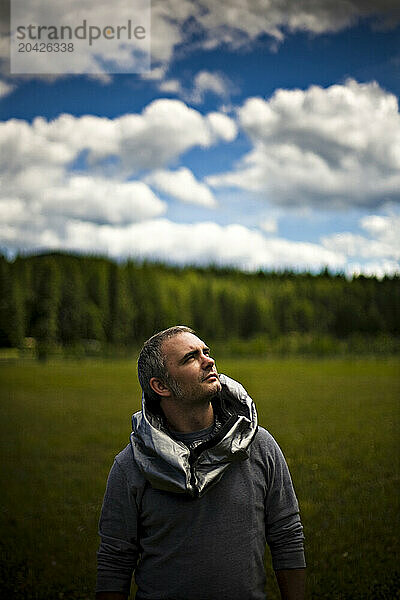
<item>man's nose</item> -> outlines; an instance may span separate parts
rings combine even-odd
[[[204,366],[207,368],[214,366],[215,362],[215,361],[211,356],[204,354],[202,356],[203,367]]]

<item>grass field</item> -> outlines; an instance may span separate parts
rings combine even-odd
[[[308,569],[308,599],[400,599],[399,551],[399,411],[400,383],[398,359],[364,360],[296,360],[268,361],[243,359],[220,361],[219,369],[242,382],[256,401],[260,421],[278,440],[288,460],[300,502],[306,537]],[[131,413],[140,407],[140,398],[133,362],[97,362],[83,361],[46,364],[19,362],[0,365],[1,405],[2,486],[0,498],[0,548],[1,552],[0,585],[4,598],[52,600],[59,599],[83,600],[93,598],[98,516],[107,473],[115,454],[128,442]],[[276,586],[269,570],[268,599],[278,599]]]

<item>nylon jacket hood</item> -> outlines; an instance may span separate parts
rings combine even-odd
[[[257,415],[254,403],[241,384],[226,376],[221,374],[220,379],[222,389],[212,401],[215,413],[219,415],[222,425],[214,437],[198,445],[194,450],[190,450],[185,444],[171,437],[161,416],[154,414],[147,408],[145,395],[142,396],[142,410],[134,414],[132,418],[133,429],[130,439],[134,460],[153,488],[171,492],[187,494],[193,497],[201,496],[213,485],[218,482],[230,464],[248,458],[250,445],[257,431]]]

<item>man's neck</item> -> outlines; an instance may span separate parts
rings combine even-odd
[[[192,407],[188,411],[186,407],[176,406],[171,403],[167,403],[161,402],[161,407],[165,416],[170,429],[177,432],[186,433],[197,431],[210,427],[214,421],[214,413],[212,404],[210,403],[204,405]]]

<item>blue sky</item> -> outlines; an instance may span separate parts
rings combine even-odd
[[[342,272],[382,275],[400,272],[400,117],[398,103],[400,92],[400,11],[395,1],[372,13],[369,2],[358,0],[336,3],[296,1],[248,2],[245,9],[235,0],[214,4],[209,0],[165,0],[152,2],[152,71],[148,73],[55,76],[11,75],[7,62],[8,28],[2,27],[2,74],[0,80],[0,247],[7,252],[55,249],[102,253],[119,258],[134,256],[183,263],[215,263],[236,265],[246,269],[330,269]],[[107,18],[108,5],[80,0],[87,11],[104,8],[103,19]],[[128,3],[116,0],[113,11],[124,16]],[[49,10],[49,0],[39,0],[38,12]]]

